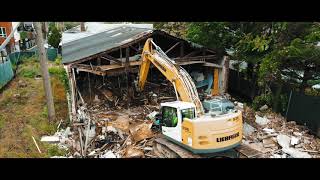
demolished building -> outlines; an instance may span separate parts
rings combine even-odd
[[[86,23],[86,31],[81,31],[79,27],[64,32],[62,36],[62,62],[67,72],[70,90],[69,101],[69,112],[71,124],[72,137],[56,135],[63,138],[63,144],[74,150],[71,154],[76,155],[96,157],[160,157],[151,151],[153,142],[158,132],[154,125],[154,116],[159,110],[159,103],[176,100],[175,92],[171,83],[162,75],[160,71],[151,65],[144,92],[137,91],[137,84],[139,68],[141,63],[141,54],[145,43],[148,38],[152,38],[155,43],[159,45],[166,55],[185,68],[193,78],[200,94],[212,96],[224,92],[226,82],[223,80],[226,74],[226,58],[221,58],[215,50],[191,42],[171,35],[159,30],[154,30],[150,24],[120,24]]]
[[[112,92],[117,92],[119,96],[127,96],[129,105],[133,95],[129,93],[133,91],[134,86],[133,82],[136,80],[141,60],[141,55],[144,43],[148,38],[152,38],[165,52],[168,56],[184,67],[191,75],[195,81],[197,87],[208,93],[213,93],[217,94],[223,91],[223,65],[224,61],[218,56],[215,50],[170,35],[160,30],[153,30],[150,25],[118,24],[111,24],[109,28],[105,28],[94,33],[87,32],[77,32],[71,31],[63,33],[62,41],[62,61],[67,70],[71,89],[71,118],[75,120],[77,109],[77,105],[80,99],[87,101],[93,101],[96,95],[93,91],[102,87],[107,90],[102,92],[106,98]],[[158,79],[165,79],[158,70],[151,68],[149,78],[150,82],[162,82]],[[106,80],[110,80],[111,84],[106,84]],[[101,25],[106,27],[106,24]]]
[[[70,157],[93,157],[106,158],[129,157],[162,157],[152,147],[153,142],[156,138],[157,130],[154,126],[155,115],[159,109],[159,103],[176,99],[175,92],[170,82],[155,68],[151,66],[144,93],[137,92],[135,87],[141,61],[141,55],[145,41],[150,37],[172,59],[178,64],[184,67],[193,78],[200,94],[213,95],[225,92],[227,70],[229,66],[225,57],[221,58],[215,50],[173,36],[159,30],[153,30],[151,25],[117,24],[95,24],[92,32],[88,26],[86,33],[78,30],[73,30],[63,33],[62,46],[62,61],[67,71],[70,88],[70,119],[72,123],[71,128],[57,132],[53,138],[43,137],[42,141],[49,142],[60,142],[58,146],[70,148]],[[243,104],[236,101],[237,107],[241,109],[245,123],[243,141],[241,146],[236,150],[248,158],[274,157],[278,158],[287,157],[312,157],[318,157],[320,146],[316,139],[309,135],[305,129],[285,120],[284,118],[272,113],[259,114]]]

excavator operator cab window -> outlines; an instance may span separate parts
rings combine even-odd
[[[173,107],[169,107],[165,106],[163,107],[162,108],[162,121],[164,125],[164,126],[169,127],[176,127],[178,122],[177,109]]]
[[[193,108],[186,108],[188,109],[183,109],[181,110],[182,120],[183,122],[184,118],[192,119],[191,120],[195,118],[195,109]]]

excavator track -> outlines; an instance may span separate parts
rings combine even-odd
[[[158,138],[154,140],[153,148],[154,152],[158,157],[163,158],[238,158],[241,156],[239,151],[235,149],[231,149],[227,151],[217,153],[203,154],[195,154],[168,140],[163,137]]]
[[[187,150],[177,145],[162,137],[160,137],[154,140],[154,153],[160,157],[163,158],[201,158],[201,156],[194,154]]]

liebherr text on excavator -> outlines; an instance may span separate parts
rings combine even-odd
[[[233,148],[239,145],[242,139],[242,115],[241,111],[233,109],[232,106],[222,106],[223,102],[228,102],[228,100],[224,99],[217,100],[216,106],[205,110],[203,104],[200,100],[196,87],[191,77],[185,69],[172,60],[149,38],[144,45],[142,56],[142,63],[140,67],[138,87],[141,92],[144,88],[151,62],[171,83],[172,83],[177,97],[177,101],[161,103],[160,112],[158,117],[160,121],[161,130],[163,135],[170,141],[189,150],[190,151],[195,154],[199,154],[219,152]]]

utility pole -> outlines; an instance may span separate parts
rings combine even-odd
[[[222,92],[223,94],[227,93],[228,88],[228,84],[229,70],[229,56],[223,56],[222,65],[222,76],[223,80],[222,85]]]
[[[41,69],[43,79],[43,83],[45,92],[48,110],[48,116],[49,122],[52,122],[55,118],[55,112],[53,99],[51,86],[49,74],[47,64],[47,59],[46,52],[44,46],[43,36],[42,29],[42,24],[39,22],[34,22],[35,29],[37,34],[36,37],[36,43],[39,50],[39,54]]]
[[[84,22],[80,22],[80,31],[83,32],[85,31],[85,26]]]

